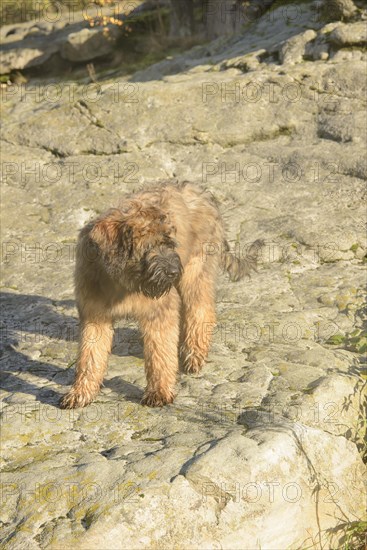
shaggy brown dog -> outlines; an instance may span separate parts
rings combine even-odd
[[[142,403],[151,406],[161,406],[173,401],[175,394],[175,384],[179,366],[179,349],[185,372],[198,373],[207,357],[210,341],[210,328],[215,324],[215,283],[219,265],[226,269],[234,281],[255,269],[259,241],[253,244],[246,258],[240,259],[229,254],[222,221],[216,204],[211,194],[187,183],[177,185],[168,183],[127,197],[117,209],[113,209],[86,225],[80,232],[76,256],[75,289],[81,325],[80,343],[74,385],[61,401],[62,408],[84,407],[95,398],[103,381],[113,337],[112,321],[131,314],[138,320],[143,336],[147,384]]]

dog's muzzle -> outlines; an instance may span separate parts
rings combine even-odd
[[[173,285],[177,283],[182,274],[183,268],[179,257],[176,253],[172,253],[169,255],[155,255],[147,260],[144,276],[141,287],[142,292],[147,296],[153,298],[157,298],[169,292]]]

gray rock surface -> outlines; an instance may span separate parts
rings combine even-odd
[[[2,487],[2,545],[6,550],[31,549],[221,548],[230,549],[341,548],[351,522],[362,519],[365,497],[362,460],[365,390],[361,352],[367,341],[363,335],[366,239],[365,232],[366,129],[363,122],[366,87],[364,51],[359,59],[306,60],[281,66],[274,55],[285,41],[311,28],[319,38],[328,34],[313,23],[311,7],[301,3],[302,14],[289,26],[280,7],[272,12],[272,25],[265,17],[247,28],[245,34],[228,41],[217,41],[124,78],[86,86],[72,82],[3,88],[2,175],[3,202],[2,247],[2,379],[1,383]],[[198,377],[181,375],[175,404],[157,410],[139,404],[145,383],[141,340],[134,321],[118,322],[104,388],[95,403],[84,409],[68,411],[58,409],[58,400],[71,383],[77,347],[78,316],[73,298],[73,268],[76,237],[79,228],[96,214],[117,203],[122,194],[147,183],[167,178],[188,179],[208,187],[220,201],[233,253],[241,254],[256,237],[265,239],[258,275],[236,284],[220,276],[217,298],[218,325],[213,329],[213,344],[207,365]],[[257,52],[257,65],[248,67],[238,60]]]

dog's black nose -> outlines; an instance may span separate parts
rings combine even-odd
[[[166,272],[167,276],[172,279],[177,277],[180,273],[180,269],[177,267],[173,266],[169,266],[168,268],[167,266]]]

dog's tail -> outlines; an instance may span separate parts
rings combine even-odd
[[[230,252],[230,248],[228,242],[225,240],[223,244],[224,252],[222,255],[222,266],[223,270],[228,272],[231,281],[238,281],[246,276],[251,277],[251,271],[257,272],[257,265],[261,249],[264,245],[263,239],[259,239],[253,242],[248,249],[245,257],[240,257],[235,254]]]

